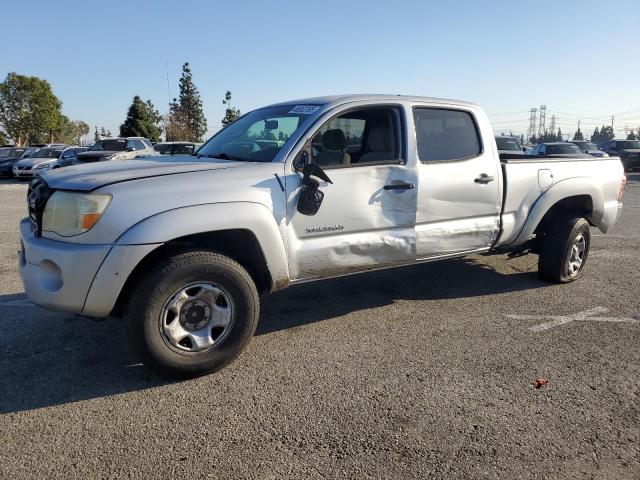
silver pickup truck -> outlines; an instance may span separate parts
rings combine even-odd
[[[124,316],[134,345],[145,363],[164,376],[193,376],[221,369],[239,355],[251,339],[258,321],[260,294],[279,290],[293,284],[372,270],[489,252],[538,253],[540,278],[565,284],[581,276],[589,253],[591,225],[606,233],[617,219],[625,178],[619,158],[500,157],[489,121],[479,106],[459,101],[407,96],[350,95],[283,102],[249,112],[211,138],[194,156],[157,157],[74,166],[43,173],[31,182],[28,195],[29,216],[21,222],[20,270],[28,298],[44,307],[95,317]]]

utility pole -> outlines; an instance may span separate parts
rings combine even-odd
[[[550,132],[555,135],[556,131],[556,117],[554,113],[551,118]]]
[[[538,139],[542,138],[546,131],[546,105],[540,105],[539,116],[538,138]]]
[[[530,114],[529,127],[527,133],[527,137],[526,141],[529,142],[531,138],[535,135],[536,131],[537,108],[531,108],[530,110]]]

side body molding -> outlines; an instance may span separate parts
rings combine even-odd
[[[542,195],[536,201],[515,241],[510,244],[516,246],[522,244],[531,238],[531,236],[547,212],[558,202],[569,197],[587,195],[591,197],[593,209],[588,218],[592,224],[605,233],[616,218],[618,206],[617,200],[613,206],[616,210],[612,210],[605,205],[602,188],[590,177],[576,177],[560,181],[554,184]],[[614,211],[612,219],[610,211]]]
[[[285,245],[277,223],[271,211],[264,204],[249,202],[233,202],[196,205],[165,211],[145,219],[133,226],[119,237],[114,244],[121,245],[161,244],[181,237],[194,234],[235,229],[249,230],[254,234],[261,248],[272,279],[272,291],[286,287],[289,282],[289,273]]]

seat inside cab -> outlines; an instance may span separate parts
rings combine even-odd
[[[365,165],[397,161],[401,158],[400,147],[400,112],[397,107],[377,108],[364,108],[351,111],[329,120],[319,129],[312,141],[312,151],[313,161],[323,168],[330,167]]]

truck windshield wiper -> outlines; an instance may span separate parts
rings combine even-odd
[[[246,159],[239,157],[231,155],[229,155],[225,153],[221,153],[217,154],[213,154],[199,155],[200,156],[204,156],[210,158],[215,158],[229,160],[247,161]]]

